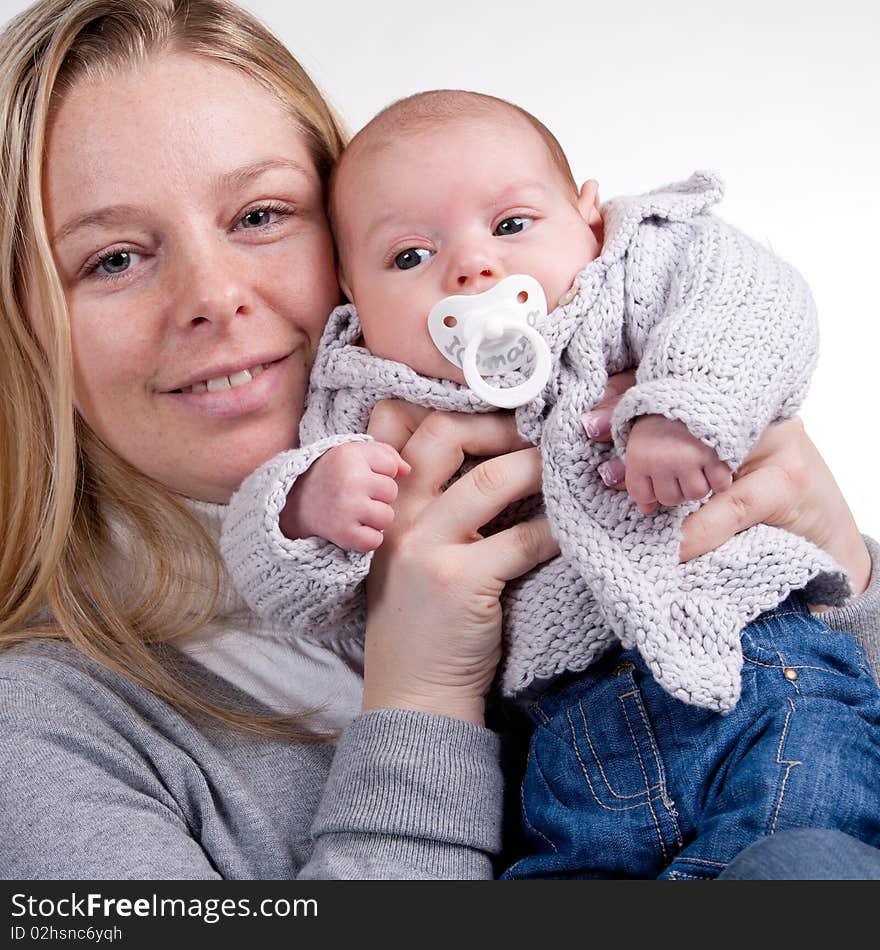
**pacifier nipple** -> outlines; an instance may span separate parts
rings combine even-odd
[[[515,408],[528,402],[542,391],[550,377],[552,362],[548,345],[536,328],[536,324],[547,315],[546,299],[538,281],[528,275],[511,275],[481,294],[449,296],[435,305],[428,316],[428,329],[434,344],[449,361],[463,370],[468,387],[486,402],[501,408]],[[505,388],[488,385],[482,375],[500,375],[520,369],[526,362],[530,347],[535,351],[535,367],[531,376],[521,384]]]

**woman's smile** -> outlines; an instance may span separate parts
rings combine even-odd
[[[294,351],[281,358],[267,362],[258,362],[249,367],[203,377],[194,383],[165,392],[164,396],[172,398],[176,405],[186,410],[223,418],[235,418],[264,410],[285,383],[292,370]]]

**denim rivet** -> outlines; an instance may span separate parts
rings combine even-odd
[[[783,669],[783,674],[786,679],[792,682],[796,681],[798,679],[798,675],[797,671],[793,668],[788,667]]]
[[[613,677],[618,677],[634,669],[635,668],[635,664],[628,660],[621,662],[612,672]]]

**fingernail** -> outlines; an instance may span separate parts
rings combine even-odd
[[[612,413],[610,409],[598,409],[588,412],[582,416],[582,423],[588,436],[593,439],[601,437],[609,433]]]
[[[610,487],[620,483],[625,477],[625,464],[618,458],[613,458],[600,464],[597,468],[599,474],[605,484]]]

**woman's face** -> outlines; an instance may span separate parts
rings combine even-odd
[[[63,100],[49,128],[45,174],[46,217],[69,308],[74,351],[76,407],[94,431],[127,462],[178,492],[206,501],[225,502],[247,473],[278,452],[296,445],[310,366],[327,316],[339,298],[330,233],[324,212],[322,188],[304,137],[280,103],[262,87],[233,68],[188,55],[168,54],[102,81],[80,81]]]

